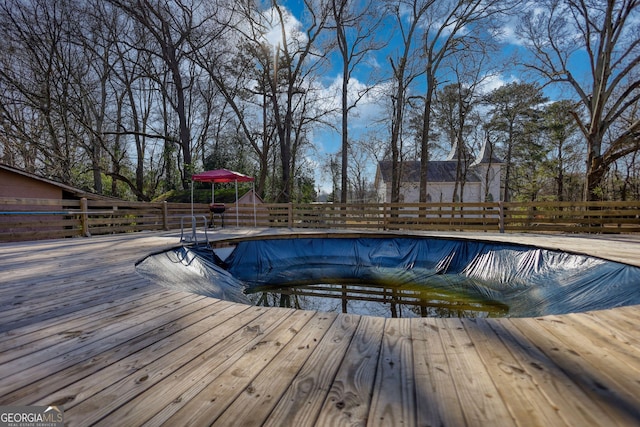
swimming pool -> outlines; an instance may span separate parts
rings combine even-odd
[[[138,272],[165,286],[241,303],[289,307],[322,311],[333,311],[387,317],[528,317],[606,309],[626,305],[640,304],[640,268],[591,256],[524,245],[475,240],[411,236],[368,236],[338,237],[320,236],[263,238],[218,242],[218,247],[181,247],[148,257],[137,265]]]

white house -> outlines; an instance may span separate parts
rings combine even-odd
[[[489,144],[485,141],[478,157],[469,163],[466,173],[463,194],[459,200],[466,202],[482,202],[499,201],[501,196],[500,186],[502,162],[491,155]],[[457,150],[454,145],[448,159],[441,161],[429,161],[427,171],[427,202],[452,202],[456,179],[456,172],[458,161],[455,154]],[[414,203],[419,201],[420,161],[406,161],[400,163],[401,172],[400,195],[400,202]],[[378,163],[374,184],[379,202],[391,202],[391,187],[392,161],[382,161]]]

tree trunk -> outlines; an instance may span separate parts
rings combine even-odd
[[[590,134],[587,139],[588,146],[587,161],[587,171],[584,192],[584,201],[595,201],[602,198],[600,187],[608,166],[604,164],[603,157],[601,153],[602,141],[599,135]]]
[[[585,192],[584,197],[585,201],[594,201],[601,200],[602,198],[601,184],[607,170],[607,166],[603,162],[602,156],[595,156],[590,159],[587,172],[585,186]]]
[[[564,201],[564,175],[563,168],[564,170],[563,152],[563,148],[561,143],[558,148],[558,165],[557,186],[557,197],[560,202]]]
[[[435,77],[431,66],[427,66],[427,71],[426,75],[427,81],[427,90],[425,95],[422,132],[421,145],[420,183],[419,186],[419,202],[423,203],[427,202],[428,190],[427,192],[428,178],[429,145],[430,131],[431,107],[433,98],[435,81]]]
[[[393,123],[392,123],[391,146],[392,157],[391,198],[391,203],[398,203],[400,198],[400,182],[401,178],[400,163],[400,138],[402,114],[401,109],[401,101],[399,99],[397,104]],[[399,88],[398,92],[399,98],[402,97]]]
[[[506,165],[505,166],[504,191],[502,202],[510,202],[510,184],[512,164],[512,154],[514,141],[513,138],[513,125],[514,124],[510,123],[509,137],[507,151],[507,155],[505,161]]]
[[[193,163],[192,159],[190,130],[187,117],[185,102],[184,86],[182,82],[182,78],[177,57],[175,51],[171,46],[166,46],[166,52],[168,65],[170,69],[175,89],[177,100],[175,110],[178,116],[179,122],[179,137],[183,155],[184,169],[182,179],[183,189],[188,190],[191,177]]]
[[[291,186],[291,161],[292,157],[291,148],[291,113],[288,109],[282,124],[278,122],[278,129],[280,148],[280,154],[282,178],[281,191],[278,200],[281,203],[289,203],[291,200],[290,184]]]
[[[349,75],[348,64],[345,60],[343,70],[342,93],[342,136],[341,179],[341,195],[340,199],[341,203],[347,203],[348,191],[348,156],[349,148],[348,141],[348,85]]]
[[[95,192],[99,194],[103,194],[103,190],[101,170],[100,164],[101,156],[100,157],[101,145],[97,136],[93,136],[91,146],[91,160],[93,177],[94,187]]]

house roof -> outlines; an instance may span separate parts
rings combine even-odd
[[[445,183],[456,182],[456,172],[458,161],[457,141],[453,146],[449,155],[445,161],[429,161],[427,169],[427,181]],[[469,156],[466,160],[470,166],[467,170],[466,182],[481,182],[482,178],[478,174],[475,167],[481,164],[490,164],[499,165],[503,163],[493,155],[491,143],[486,138],[479,154],[475,160]],[[400,163],[401,170],[401,182],[420,182],[420,161],[405,161]],[[376,174],[376,183],[381,179],[385,182],[391,182],[392,165],[392,161],[380,161],[378,167]]]
[[[110,199],[109,197],[88,192],[62,183],[31,173],[25,171],[5,164],[0,163],[0,169],[5,171],[38,181],[60,188],[64,192],[76,197],[84,197],[84,198],[96,200]]]
[[[456,176],[457,161],[429,161],[427,171],[427,182],[456,182]],[[401,182],[420,182],[420,161],[406,161],[400,163],[401,171]],[[392,161],[380,161],[378,167],[378,171],[381,179],[385,182],[391,182],[392,172]],[[482,180],[474,170],[468,170],[466,182],[479,182]]]
[[[480,151],[480,155],[476,159],[470,166],[476,166],[482,163],[500,164],[504,163],[494,156],[494,152],[492,144],[489,142],[488,137],[484,140]]]

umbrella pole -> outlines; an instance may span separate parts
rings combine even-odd
[[[235,183],[235,187],[236,203],[236,226],[239,227],[239,221],[238,202],[238,182],[236,179]]]
[[[254,223],[254,227],[257,227],[256,212],[256,198],[255,187],[255,183],[256,182],[252,181],[253,203]]]

